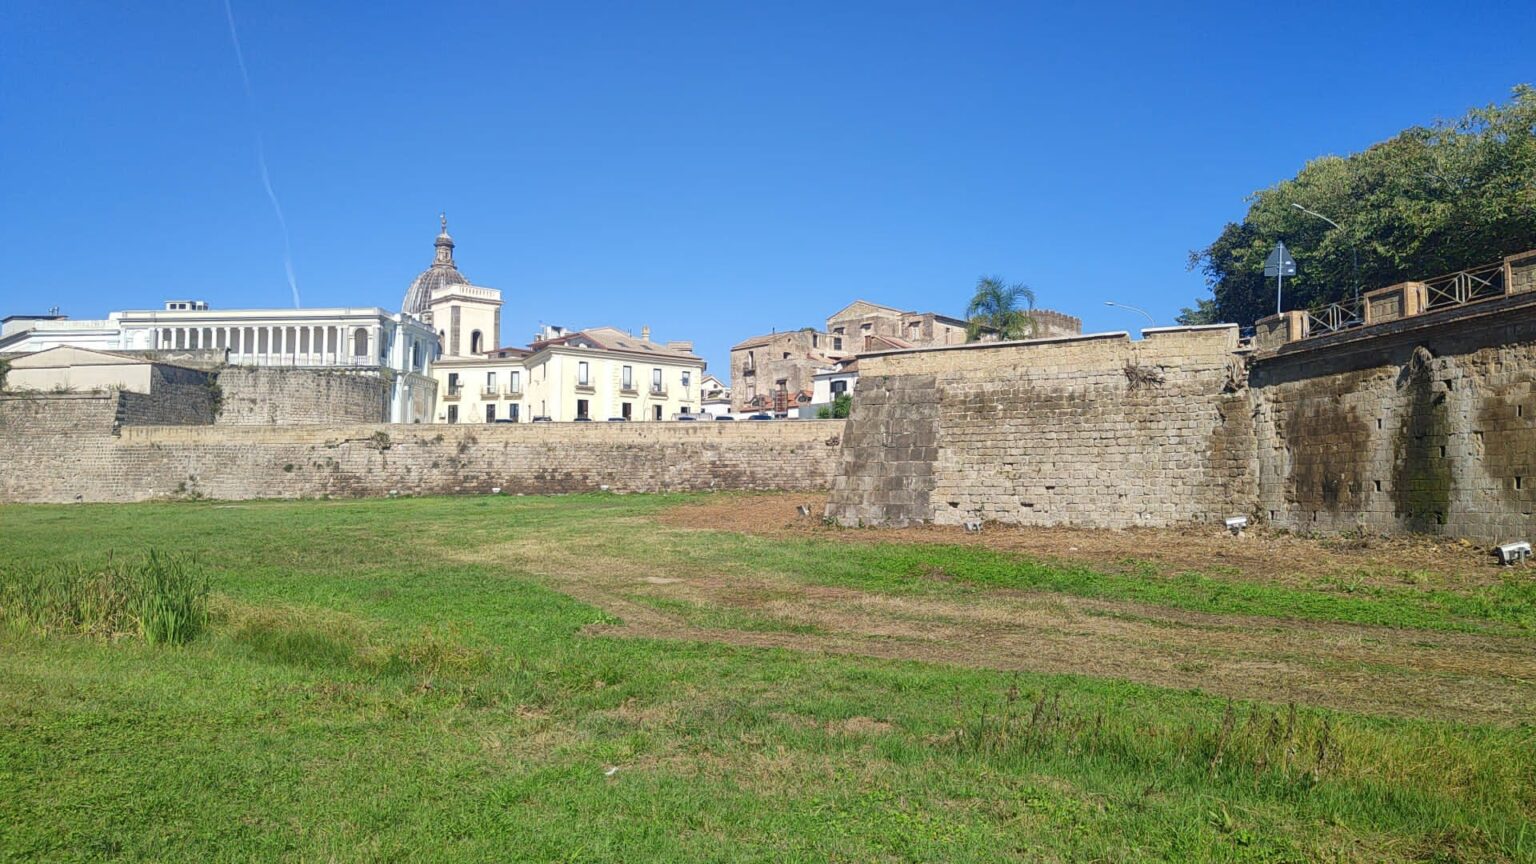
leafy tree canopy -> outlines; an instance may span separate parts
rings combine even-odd
[[[1520,85],[1509,103],[1471,110],[1462,119],[1407,129],[1389,140],[1347,157],[1325,156],[1308,163],[1296,177],[1254,194],[1243,222],[1229,223],[1211,245],[1191,253],[1190,266],[1201,270],[1214,295],[1179,315],[1180,324],[1231,322],[1247,325],[1275,311],[1275,281],[1262,275],[1264,261],[1277,241],[1283,240],[1297,262],[1298,274],[1285,280],[1284,309],[1313,308],[1354,298],[1351,248],[1357,253],[1361,291],[1496,262],[1504,256],[1536,247],[1536,88]],[[1334,220],[1340,229],[1295,208],[1296,203]]]
[[[968,322],[967,341],[977,341],[983,334],[994,333],[1003,340],[1028,338],[1035,330],[1035,321],[1028,311],[1033,309],[1035,301],[1034,291],[1022,283],[1006,284],[1000,277],[992,276],[979,279],[973,296],[967,307],[966,315]]]

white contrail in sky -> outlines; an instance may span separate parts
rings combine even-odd
[[[255,135],[255,145],[260,177],[281,229],[284,247],[284,264],[295,307],[301,307],[300,299],[293,267],[289,231],[281,206],[273,188],[264,152],[264,145],[256,115],[255,100],[250,78],[245,64],[230,0],[224,0],[231,39],[244,86],[247,103]]]

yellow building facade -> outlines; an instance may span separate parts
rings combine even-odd
[[[558,422],[625,420],[632,421],[662,421],[700,415],[705,361],[693,354],[690,343],[653,343],[645,332],[638,339],[616,328],[606,327],[574,332],[548,331],[526,349],[501,349],[476,358],[442,358],[434,368],[439,384],[438,423],[536,422],[546,419]]]

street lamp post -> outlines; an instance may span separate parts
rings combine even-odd
[[[1152,326],[1156,326],[1155,319],[1145,310],[1138,307],[1111,301],[1105,301],[1105,305],[1113,307],[1123,308],[1137,312],[1146,317]]]
[[[1355,301],[1358,307],[1360,299],[1360,282],[1358,270],[1358,259],[1357,250],[1353,238],[1345,232],[1351,248]],[[1343,231],[1342,226],[1333,220],[1321,214],[1311,210],[1298,203],[1293,202],[1292,206],[1302,212],[1322,220],[1339,230]]]

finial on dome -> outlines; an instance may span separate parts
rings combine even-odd
[[[442,229],[435,242],[436,250],[434,266],[453,268],[455,266],[452,252],[454,245],[453,241],[447,231],[446,222],[446,212],[440,214]]]

